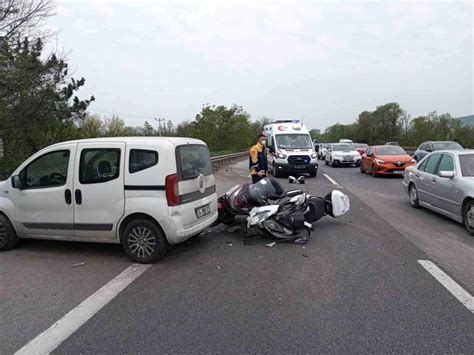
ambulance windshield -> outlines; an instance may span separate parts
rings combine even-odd
[[[276,144],[278,148],[283,149],[311,149],[313,148],[311,139],[309,134],[277,134],[276,137]]]

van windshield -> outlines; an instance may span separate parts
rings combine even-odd
[[[190,144],[188,145],[181,145],[176,148],[178,173],[181,180],[185,180],[197,178],[201,174],[207,176],[212,175],[212,166],[208,147],[204,145]]]
[[[311,139],[309,134],[277,134],[276,137],[276,143],[278,148],[285,149],[312,149],[313,147]]]

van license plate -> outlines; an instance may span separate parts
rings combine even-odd
[[[195,212],[198,219],[202,217],[211,213],[211,210],[210,205],[206,205],[195,209]]]
[[[293,168],[296,169],[304,169],[307,167],[304,165],[293,165]]]

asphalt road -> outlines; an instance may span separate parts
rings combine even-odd
[[[341,185],[340,189],[351,197],[351,212],[339,219],[326,218],[316,223],[310,244],[304,246],[282,243],[267,247],[272,240],[263,238],[244,240],[239,230],[232,233],[220,227],[173,248],[165,260],[152,266],[58,347],[55,354],[92,353],[264,353],[301,352],[322,353],[359,352],[386,353],[401,352],[472,353],[474,341],[474,316],[416,261],[432,260],[472,293],[473,281],[473,242],[460,225],[424,210],[412,210],[402,192],[400,179],[375,179],[360,174],[356,168],[322,168],[316,179],[308,179],[304,189],[313,194],[323,195],[336,187],[321,174],[326,173]],[[23,241],[18,249],[0,255],[0,353],[12,353],[43,331],[130,265],[118,246],[78,243],[30,241]],[[242,162],[216,173],[219,193],[246,179],[246,162]],[[84,261],[84,266],[71,266]]]

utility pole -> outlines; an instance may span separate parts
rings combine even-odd
[[[161,131],[161,124],[162,120],[164,123],[165,119],[163,118],[155,118],[155,121],[157,121],[159,126],[159,134],[160,138],[162,134]]]

